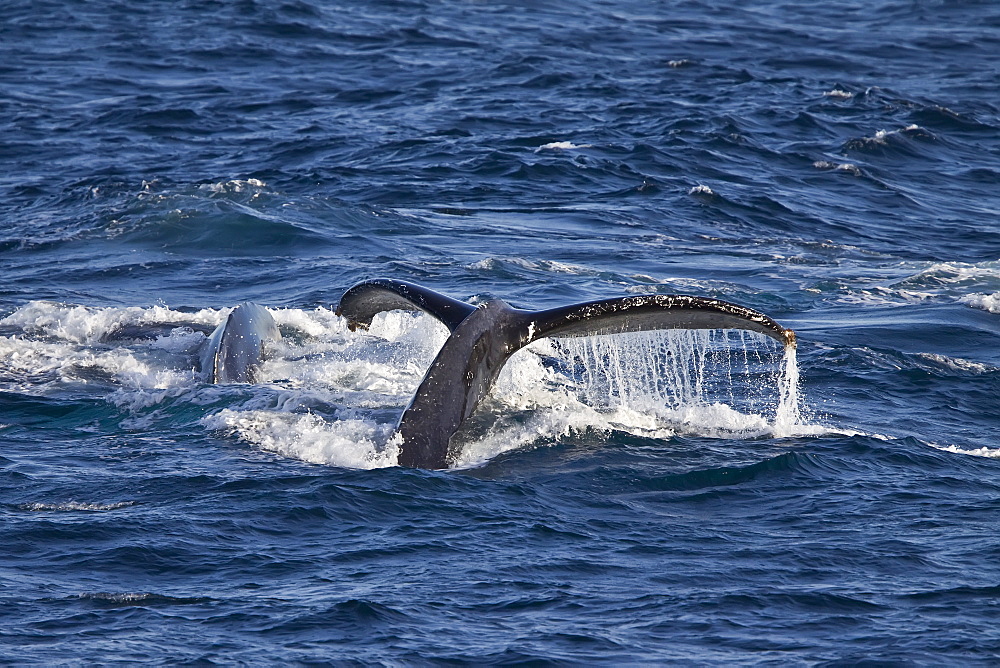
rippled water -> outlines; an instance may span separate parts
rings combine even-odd
[[[247,2],[9,2],[0,25],[0,507],[2,515],[0,659],[13,663],[207,662],[512,663],[993,663],[1000,654],[998,548],[1000,351],[1000,10],[991,2],[838,3],[823,7],[762,1],[729,8],[701,2],[508,4]],[[413,281],[474,303],[496,296],[528,309],[627,294],[699,294],[758,308],[799,333],[796,364],[755,335],[682,332],[541,342],[513,357],[493,394],[461,434],[462,453],[452,470],[434,472],[396,467],[392,428],[447,332],[429,318],[398,312],[380,316],[369,333],[351,332],[333,312],[341,293],[355,282],[378,275]],[[284,336],[256,385],[208,385],[197,369],[198,347],[233,305],[248,298],[269,307]]]

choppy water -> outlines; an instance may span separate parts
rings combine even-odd
[[[0,605],[0,659],[12,663],[211,662],[508,663],[994,663],[999,656],[1000,425],[1000,7],[991,2],[749,3],[733,8],[705,2],[613,3],[245,2],[7,2],[0,23]],[[368,333],[351,333],[332,312],[344,288],[376,275],[407,279],[473,302],[493,295],[529,309],[648,291],[708,295],[762,310],[799,333],[797,365],[784,370],[780,351],[751,335],[682,332],[537,344],[514,358],[490,399],[464,432],[462,458],[451,471],[396,468],[389,434],[446,332],[427,317],[389,313]],[[285,336],[258,385],[207,385],[196,369],[197,348],[232,305],[247,298],[270,307]],[[800,373],[798,403],[780,383],[792,370]],[[155,325],[158,339],[123,336]]]

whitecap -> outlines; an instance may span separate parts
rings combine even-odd
[[[878,129],[875,133],[873,137],[863,137],[859,139],[849,141],[846,146],[851,147],[883,146],[888,144],[888,139],[896,135],[913,134],[932,136],[927,132],[914,123],[905,127],[895,130]]]
[[[868,289],[863,289],[854,291],[841,297],[840,302],[846,304],[865,306],[900,306],[923,303],[936,298],[935,293],[925,291],[905,290],[878,286]]]
[[[861,176],[861,171],[854,163],[839,163],[827,161],[815,161],[812,166],[818,169],[825,169],[841,171],[845,171],[850,173],[855,176]]]
[[[588,148],[593,146],[590,144],[582,144],[578,145],[568,141],[555,141],[557,142],[552,142],[539,146],[536,150],[536,152],[544,150],[570,150]]]
[[[840,89],[835,89],[825,92],[824,96],[842,99],[850,99],[854,97],[854,94]]]
[[[990,280],[1000,279],[1000,267],[997,262],[988,262],[975,264],[959,262],[939,262],[931,265],[897,282],[896,285],[912,284],[910,283],[937,285],[969,285],[985,279]]]
[[[598,272],[590,268],[579,265],[550,260],[532,260],[516,257],[488,257],[465,266],[469,269],[474,270],[497,271],[507,265],[512,265],[523,269],[535,271],[545,271],[555,273],[563,273],[575,275],[592,275]]]
[[[146,592],[89,592],[78,594],[78,599],[110,604],[128,605],[139,604],[164,604],[169,605],[174,604],[185,605],[203,603],[212,600],[205,597],[178,597]]]
[[[968,449],[962,448],[955,445],[943,446],[937,446],[933,446],[944,451],[953,453],[979,457],[1000,459],[1000,448],[992,448],[984,447]]]
[[[217,193],[231,192],[240,193],[252,189],[258,189],[266,187],[266,183],[256,178],[249,178],[247,179],[235,179],[214,183],[200,185],[199,189]]]
[[[960,301],[974,308],[985,310],[991,313],[1000,314],[1000,291],[992,294],[973,294],[963,297]]]

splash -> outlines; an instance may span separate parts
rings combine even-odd
[[[783,357],[768,337],[737,330],[669,330],[603,336],[542,340],[528,349],[539,362],[535,370],[516,354],[498,383],[497,391],[507,403],[518,389],[531,400],[514,401],[514,408],[543,407],[586,407],[641,431],[683,426],[684,431],[708,435],[790,435],[801,422],[798,367],[794,348],[786,347]]]
[[[588,432],[620,431],[644,438],[669,439],[678,435],[733,439],[775,437],[814,432],[812,426],[802,424],[795,349],[782,350],[770,338],[741,330],[667,330],[600,336],[539,340],[510,357],[487,401],[467,423],[458,437],[464,445],[453,465],[460,468],[479,465],[505,452],[541,443],[553,443]]]
[[[606,403],[611,406],[622,405],[663,404],[674,407],[701,401],[705,393],[706,360],[711,346],[711,330],[679,330],[668,332],[665,337],[656,332],[642,332],[628,337],[604,336],[557,340],[556,346],[580,367],[581,395],[590,405]]]
[[[213,327],[220,323],[229,309],[204,309],[190,314],[172,310],[165,306],[136,307],[91,307],[36,300],[28,303],[0,320],[0,325],[20,329],[26,334],[45,337],[59,341],[87,344],[98,343],[101,338],[124,326],[160,323],[195,323]]]
[[[203,420],[207,428],[226,430],[245,441],[252,443],[261,449],[306,462],[362,469],[380,468],[395,465],[399,450],[387,435],[391,426],[364,419],[344,419],[328,421],[310,413],[299,414],[260,410],[242,411],[225,409]]]
[[[792,435],[795,427],[801,423],[801,416],[799,386],[799,372],[797,362],[797,350],[795,346],[785,346],[782,364],[782,372],[779,377],[779,402],[774,422],[774,432],[776,436],[782,437]]]
[[[165,421],[190,420],[207,430],[232,437],[260,449],[308,462],[355,468],[394,466],[398,448],[392,439],[395,423],[449,332],[431,316],[394,312],[378,315],[367,333],[351,332],[330,309],[271,309],[284,336],[262,368],[262,383],[251,385],[207,385],[196,369],[196,354],[206,335],[199,330],[219,323],[226,310],[176,311],[165,306],[99,308],[33,301],[0,321],[6,335],[0,337],[0,388],[31,394],[85,393],[113,405],[123,430],[157,430]],[[770,338],[738,330],[671,330],[537,341],[510,358],[470,432],[464,435],[456,466],[475,466],[507,451],[537,444],[551,444],[585,431],[619,431],[655,439],[668,439],[678,434],[724,438],[781,437],[809,430],[801,423],[795,350],[782,351]],[[117,339],[106,336],[129,326],[162,325],[155,339]]]

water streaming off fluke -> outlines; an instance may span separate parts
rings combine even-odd
[[[567,418],[567,413],[590,418],[582,421],[586,426],[665,435],[679,431],[695,435],[735,437],[788,436],[802,427],[795,347],[782,348],[766,336],[740,330],[677,330],[541,340],[513,357],[500,378],[493,398],[509,407],[545,411],[554,423]],[[558,424],[551,424],[550,436],[560,433]],[[492,419],[503,409],[491,405]]]

